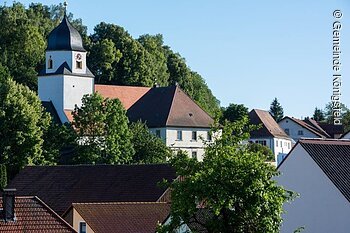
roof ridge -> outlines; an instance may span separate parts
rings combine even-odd
[[[166,202],[161,202],[154,201],[150,202],[90,202],[76,203],[72,203],[72,206],[77,205],[129,205],[134,204],[132,205],[139,204],[147,204],[151,205],[156,204],[169,204],[170,206],[170,203]]]
[[[177,95],[176,89],[177,91],[177,86],[175,86],[174,90],[174,94],[172,95],[172,99],[169,110],[168,109],[167,117],[165,122],[165,126],[168,126],[169,117],[172,110],[174,103],[176,93]],[[172,86],[171,86],[169,87],[174,87]]]
[[[125,85],[121,85],[105,84],[99,84],[97,83],[93,85],[97,86],[95,85],[101,86],[105,86],[120,87],[124,87],[139,88],[143,88],[152,89],[152,87],[138,86]]]

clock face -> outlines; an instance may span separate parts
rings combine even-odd
[[[82,59],[82,55],[79,53],[77,53],[76,56],[76,60],[79,61]]]

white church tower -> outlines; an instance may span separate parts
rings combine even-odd
[[[46,64],[44,70],[39,74],[38,81],[38,92],[40,100],[47,102],[51,101],[56,110],[59,117],[62,123],[67,122],[70,114],[76,105],[81,107],[81,100],[84,94],[92,94],[94,91],[94,76],[87,67],[86,62],[86,51],[83,47],[82,39],[79,33],[69,22],[65,13],[62,22],[48,35],[48,45],[46,51]]]

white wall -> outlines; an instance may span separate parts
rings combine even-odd
[[[62,77],[58,75],[53,75],[55,76],[44,76],[38,77],[38,94],[41,101],[51,101],[53,104],[61,120],[66,120],[66,117],[63,110],[63,81]]]
[[[291,120],[287,118],[282,120],[278,123],[279,125],[283,130],[288,129],[289,129],[289,136],[294,140],[297,142],[300,138],[304,137],[305,138],[318,138],[320,137],[303,127]],[[298,131],[301,130],[303,130],[303,135],[298,135]]]
[[[94,78],[89,77],[85,77],[71,76],[65,75],[64,78],[64,88],[63,109],[73,110],[76,104],[80,107],[82,102],[81,100],[84,94],[92,94],[94,90]]]
[[[249,141],[256,143],[263,140],[266,141],[266,146],[270,148],[275,156],[275,161],[279,164],[285,156],[289,153],[292,147],[292,142],[290,139],[280,138],[250,138]],[[282,147],[281,145],[282,143]]]
[[[284,162],[279,169],[281,176],[275,178],[285,189],[295,191],[301,195],[291,203],[284,204],[284,209],[286,212],[283,216],[283,222],[280,233],[291,233],[299,227],[304,226],[305,230],[301,232],[310,233],[332,233],[330,232],[342,233],[349,232],[350,226],[349,215],[350,217],[350,204],[302,147],[299,143]]]
[[[350,139],[350,132],[349,132],[345,134],[342,139]]]
[[[47,51],[46,54],[46,73],[54,73],[65,61],[71,69],[73,73],[84,74],[86,73],[86,52],[68,51]],[[76,56],[78,53],[82,55],[82,60],[81,58],[82,64],[82,69],[77,69],[76,66]],[[52,69],[48,69],[48,65],[50,56],[53,61],[53,67]]]
[[[175,150],[181,149],[187,152],[190,157],[192,156],[192,152],[197,152],[197,157],[200,162],[203,158],[205,145],[202,139],[201,141],[201,136],[206,142],[207,138],[207,135],[210,130],[209,128],[187,128],[165,127],[163,128],[151,128],[150,131],[155,134],[157,129],[161,130],[161,138],[163,139],[167,146]],[[182,140],[177,140],[177,133],[178,129],[182,131]],[[192,134],[193,130],[197,132],[197,140],[192,140]]]

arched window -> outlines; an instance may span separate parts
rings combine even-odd
[[[82,69],[82,61],[76,61],[76,68],[78,69]]]
[[[48,69],[52,69],[53,67],[53,61],[50,55],[48,62]]]

